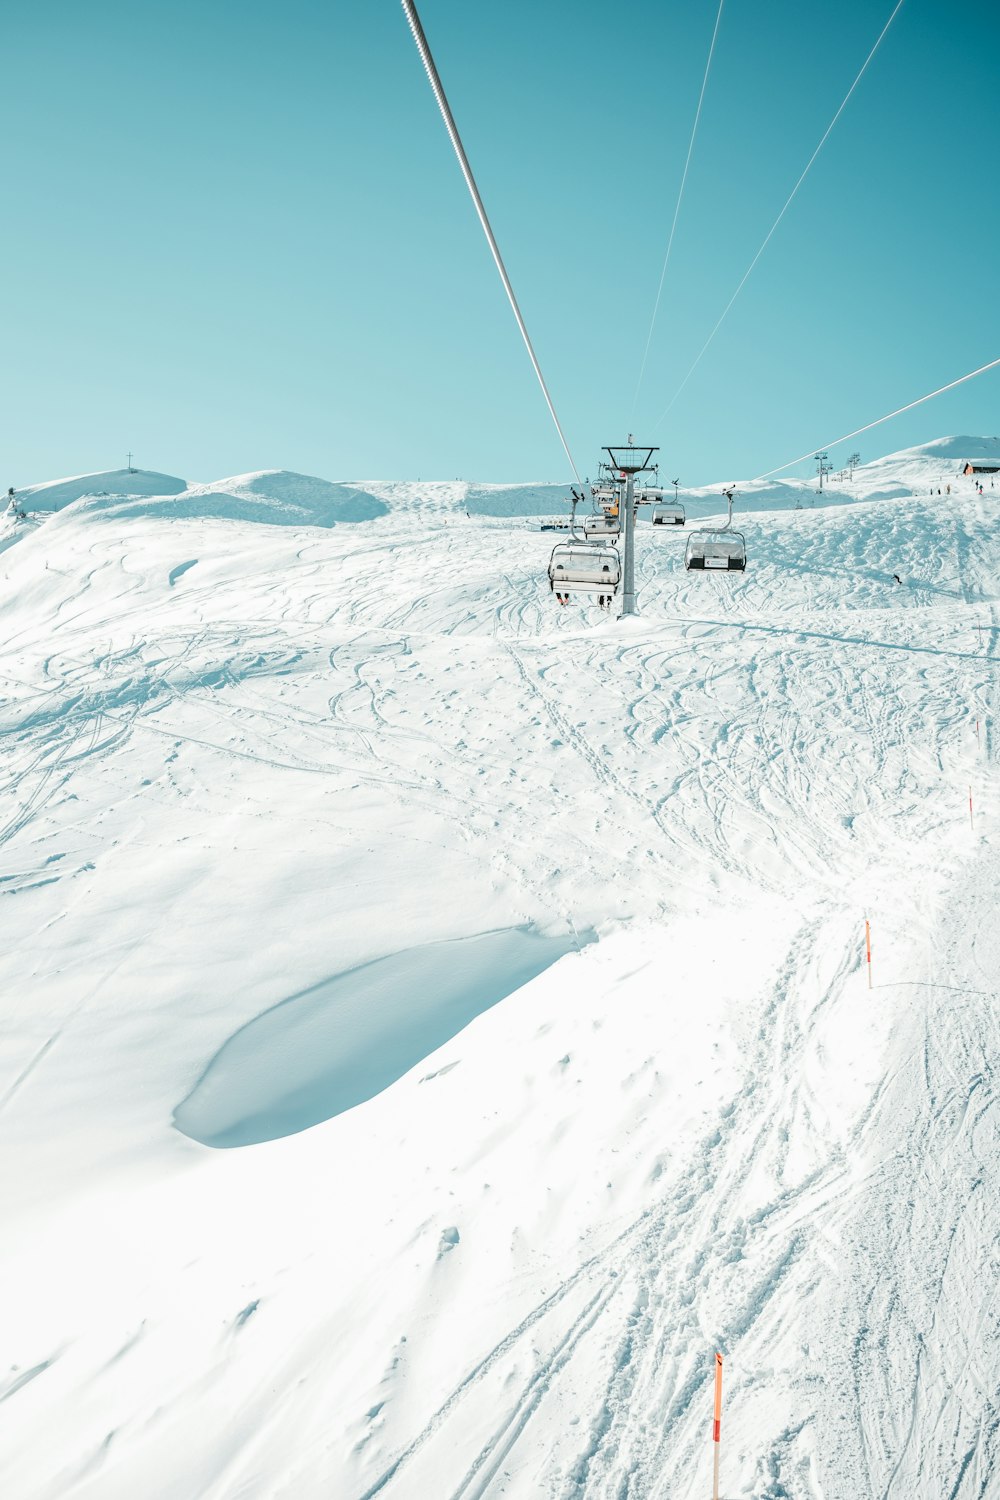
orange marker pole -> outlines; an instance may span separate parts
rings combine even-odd
[[[713,1500],[719,1500],[719,1469],[722,1399],[722,1382],[723,1356],[717,1352],[715,1356],[715,1391],[713,1441]]]
[[[865,925],[866,955],[868,974],[868,988],[872,989],[871,949],[869,921],[866,918]]]

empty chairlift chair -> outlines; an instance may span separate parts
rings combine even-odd
[[[566,604],[571,593],[594,593],[602,605],[608,605],[617,591],[621,580],[621,563],[617,550],[597,543],[568,542],[557,544],[551,555],[548,572],[551,589],[561,604]]]
[[[663,525],[684,526],[686,522],[685,509],[676,496],[661,488],[646,487],[636,492],[639,503],[652,503],[651,521],[653,525]]]
[[[602,511],[602,512],[585,517],[583,521],[583,529],[586,537],[614,537],[619,535],[621,531],[621,520],[620,515]]]
[[[722,571],[744,571],[746,566],[746,547],[744,534],[732,528],[733,493],[731,489],[724,492],[728,502],[728,514],[726,523],[716,528],[706,527],[691,533],[688,538],[685,555],[685,568],[689,570]]]

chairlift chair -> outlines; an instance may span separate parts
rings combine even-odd
[[[584,519],[584,531],[587,536],[618,536],[622,529],[621,493],[616,489],[605,486],[596,488],[593,492],[593,515]]]
[[[621,534],[621,515],[602,511],[600,513],[585,517],[583,521],[583,529],[586,537],[615,537]]]
[[[677,501],[676,496],[668,497],[668,491],[661,488],[651,488],[647,487],[637,492],[637,499],[641,502],[654,504],[651,519],[652,525],[677,525],[684,526],[686,522],[686,513],[684,507]]]
[[[550,589],[563,604],[571,593],[595,593],[602,603],[609,602],[617,591],[621,580],[621,563],[617,549],[598,543],[569,542],[556,544],[552,552],[548,569]]]
[[[728,519],[723,525],[713,528],[706,527],[690,533],[685,552],[685,569],[690,570],[721,571],[744,571],[746,566],[746,547],[744,534],[732,528],[733,493],[731,489],[724,492],[728,502]]]

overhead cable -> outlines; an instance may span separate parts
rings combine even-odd
[[[577,482],[582,483],[553,404],[488,217],[417,12],[412,0],[402,0],[402,5],[473,202],[551,416]]]
[[[898,0],[870,52],[771,227],[697,356],[655,425],[654,432],[667,416],[711,344],[760,259],[861,80],[867,70],[904,1]]]
[[[648,357],[654,327],[657,316],[677,225],[703,104],[725,0],[720,0],[687,152],[664,259],[633,400],[633,417]]]
[[[754,482],[772,477],[814,456],[818,453],[823,453],[872,429],[988,371],[1000,366],[1000,357],[937,389],[887,414],[868,424],[828,442],[815,445],[799,456],[767,472],[757,476]]]

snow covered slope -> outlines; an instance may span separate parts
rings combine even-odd
[[[475,514],[467,484],[335,486],[275,472],[207,485],[67,492],[51,516],[3,526],[0,874],[4,1024],[0,1041],[0,1488],[6,1500],[391,1500],[686,1499],[709,1494],[713,1358],[726,1356],[723,1494],[750,1500],[972,1500],[1000,1489],[996,1048],[1000,957],[997,833],[998,504],[954,477],[960,454],[933,444],[858,471],[853,486],[828,497],[791,485],[746,519],[746,575],[686,575],[681,531],[639,530],[640,619],[554,606],[544,576],[551,540],[528,525],[513,485],[490,490],[511,519]],[[874,989],[864,973],[864,919],[872,923]]]

